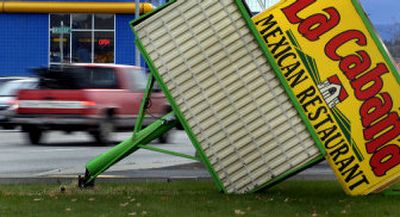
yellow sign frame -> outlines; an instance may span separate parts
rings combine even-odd
[[[400,122],[399,118],[400,98],[400,77],[396,67],[361,6],[357,0],[326,0],[322,1],[312,0],[285,0],[252,18],[271,63],[298,109],[316,142],[326,150],[326,158],[346,192],[351,195],[363,195],[383,190],[400,178]]]

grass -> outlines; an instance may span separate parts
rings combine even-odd
[[[86,190],[81,190],[73,184],[61,187],[66,188],[62,193],[59,185],[0,185],[0,217],[14,217],[45,216],[53,217],[74,216],[95,217],[146,216],[189,217],[193,216],[203,217],[246,216],[250,217],[261,216],[277,217],[281,216],[290,217],[305,216],[312,217],[333,216],[366,217],[372,216],[381,217],[400,217],[400,196],[386,196],[382,194],[363,197],[351,197],[344,194],[339,184],[333,181],[288,181],[270,189],[256,194],[238,195],[227,195],[217,192],[212,182],[188,182],[154,183],[110,184],[98,184],[94,189]]]

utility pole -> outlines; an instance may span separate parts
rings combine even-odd
[[[140,53],[139,49],[135,46],[135,62],[136,66],[141,66],[141,62]],[[140,2],[139,0],[135,0],[135,19],[137,19],[140,15]]]
[[[59,43],[60,51],[60,59],[61,67],[63,67],[64,58],[63,49],[64,31],[63,33],[64,25],[63,21],[61,21],[60,26],[62,31],[60,33]]]

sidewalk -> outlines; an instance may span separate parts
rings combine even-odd
[[[121,183],[132,182],[169,182],[183,180],[192,180],[196,181],[201,180],[211,180],[211,176],[201,163],[190,163],[181,165],[168,167],[149,169],[142,169],[106,172],[96,179],[96,183],[109,182]],[[52,175],[40,177],[4,177],[0,178],[0,184],[22,184],[35,183],[58,184],[77,182],[78,176],[77,174],[67,174],[63,175]],[[335,176],[329,167],[325,162],[323,162],[298,174],[290,178],[296,180],[336,180]]]

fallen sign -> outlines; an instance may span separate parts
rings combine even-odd
[[[361,6],[357,0],[336,1],[332,0],[319,1],[313,0],[286,0],[252,18],[259,33],[259,37],[264,43],[264,49],[268,50],[271,63],[284,84],[294,94],[293,103],[301,108],[301,112],[307,117],[306,124],[312,127],[311,133],[318,136],[316,142],[322,144],[326,151],[326,157],[346,192],[351,195],[362,195],[381,191],[400,179],[400,124],[398,107],[400,107],[400,77],[396,67],[374,30]]]
[[[393,183],[399,176],[398,113],[393,109],[399,106],[399,76],[382,45],[370,30],[370,26],[359,4],[349,0],[338,3],[332,0],[324,2],[313,0],[284,1],[271,9],[256,16],[252,21],[242,0],[225,0],[193,1],[175,0],[131,23],[136,36],[136,43],[148,63],[151,73],[135,128],[133,136],[87,164],[85,177],[80,178],[80,186],[90,186],[98,175],[117,162],[140,148],[147,149],[189,158],[189,156],[148,146],[151,141],[178,124],[182,125],[214,180],[219,190],[228,193],[243,193],[254,192],[277,183],[327,158],[337,174],[347,193],[354,195],[376,192]],[[142,120],[155,78],[172,106],[173,112],[141,130]],[[340,15],[348,19],[337,19]]]
[[[240,193],[253,192],[271,185],[315,164],[321,160],[323,149],[315,143],[290,100],[275,73],[270,66],[255,36],[256,32],[251,31],[252,22],[242,1],[233,0],[219,1],[189,1],[177,0],[153,14],[136,21],[132,25],[138,40],[137,45],[142,51],[151,71],[167,97],[175,113],[214,179],[219,189],[228,193]]]
[[[323,160],[323,147],[316,145],[298,112],[291,102],[275,73],[271,68],[256,36],[257,32],[249,28],[254,26],[242,0],[227,0],[191,1],[177,0],[172,1],[152,13],[133,22],[132,27],[137,37],[136,43],[148,63],[151,73],[167,97],[177,119],[182,125],[214,180],[219,190],[228,193],[244,193],[253,192],[274,184]],[[80,186],[86,186],[92,184],[96,176],[124,157],[140,148],[149,148],[148,144],[159,132],[168,130],[177,123],[171,115],[137,132],[136,126],[134,136],[87,164],[85,177],[80,179]],[[158,150],[154,146],[150,150]],[[149,94],[148,87],[145,95]]]

